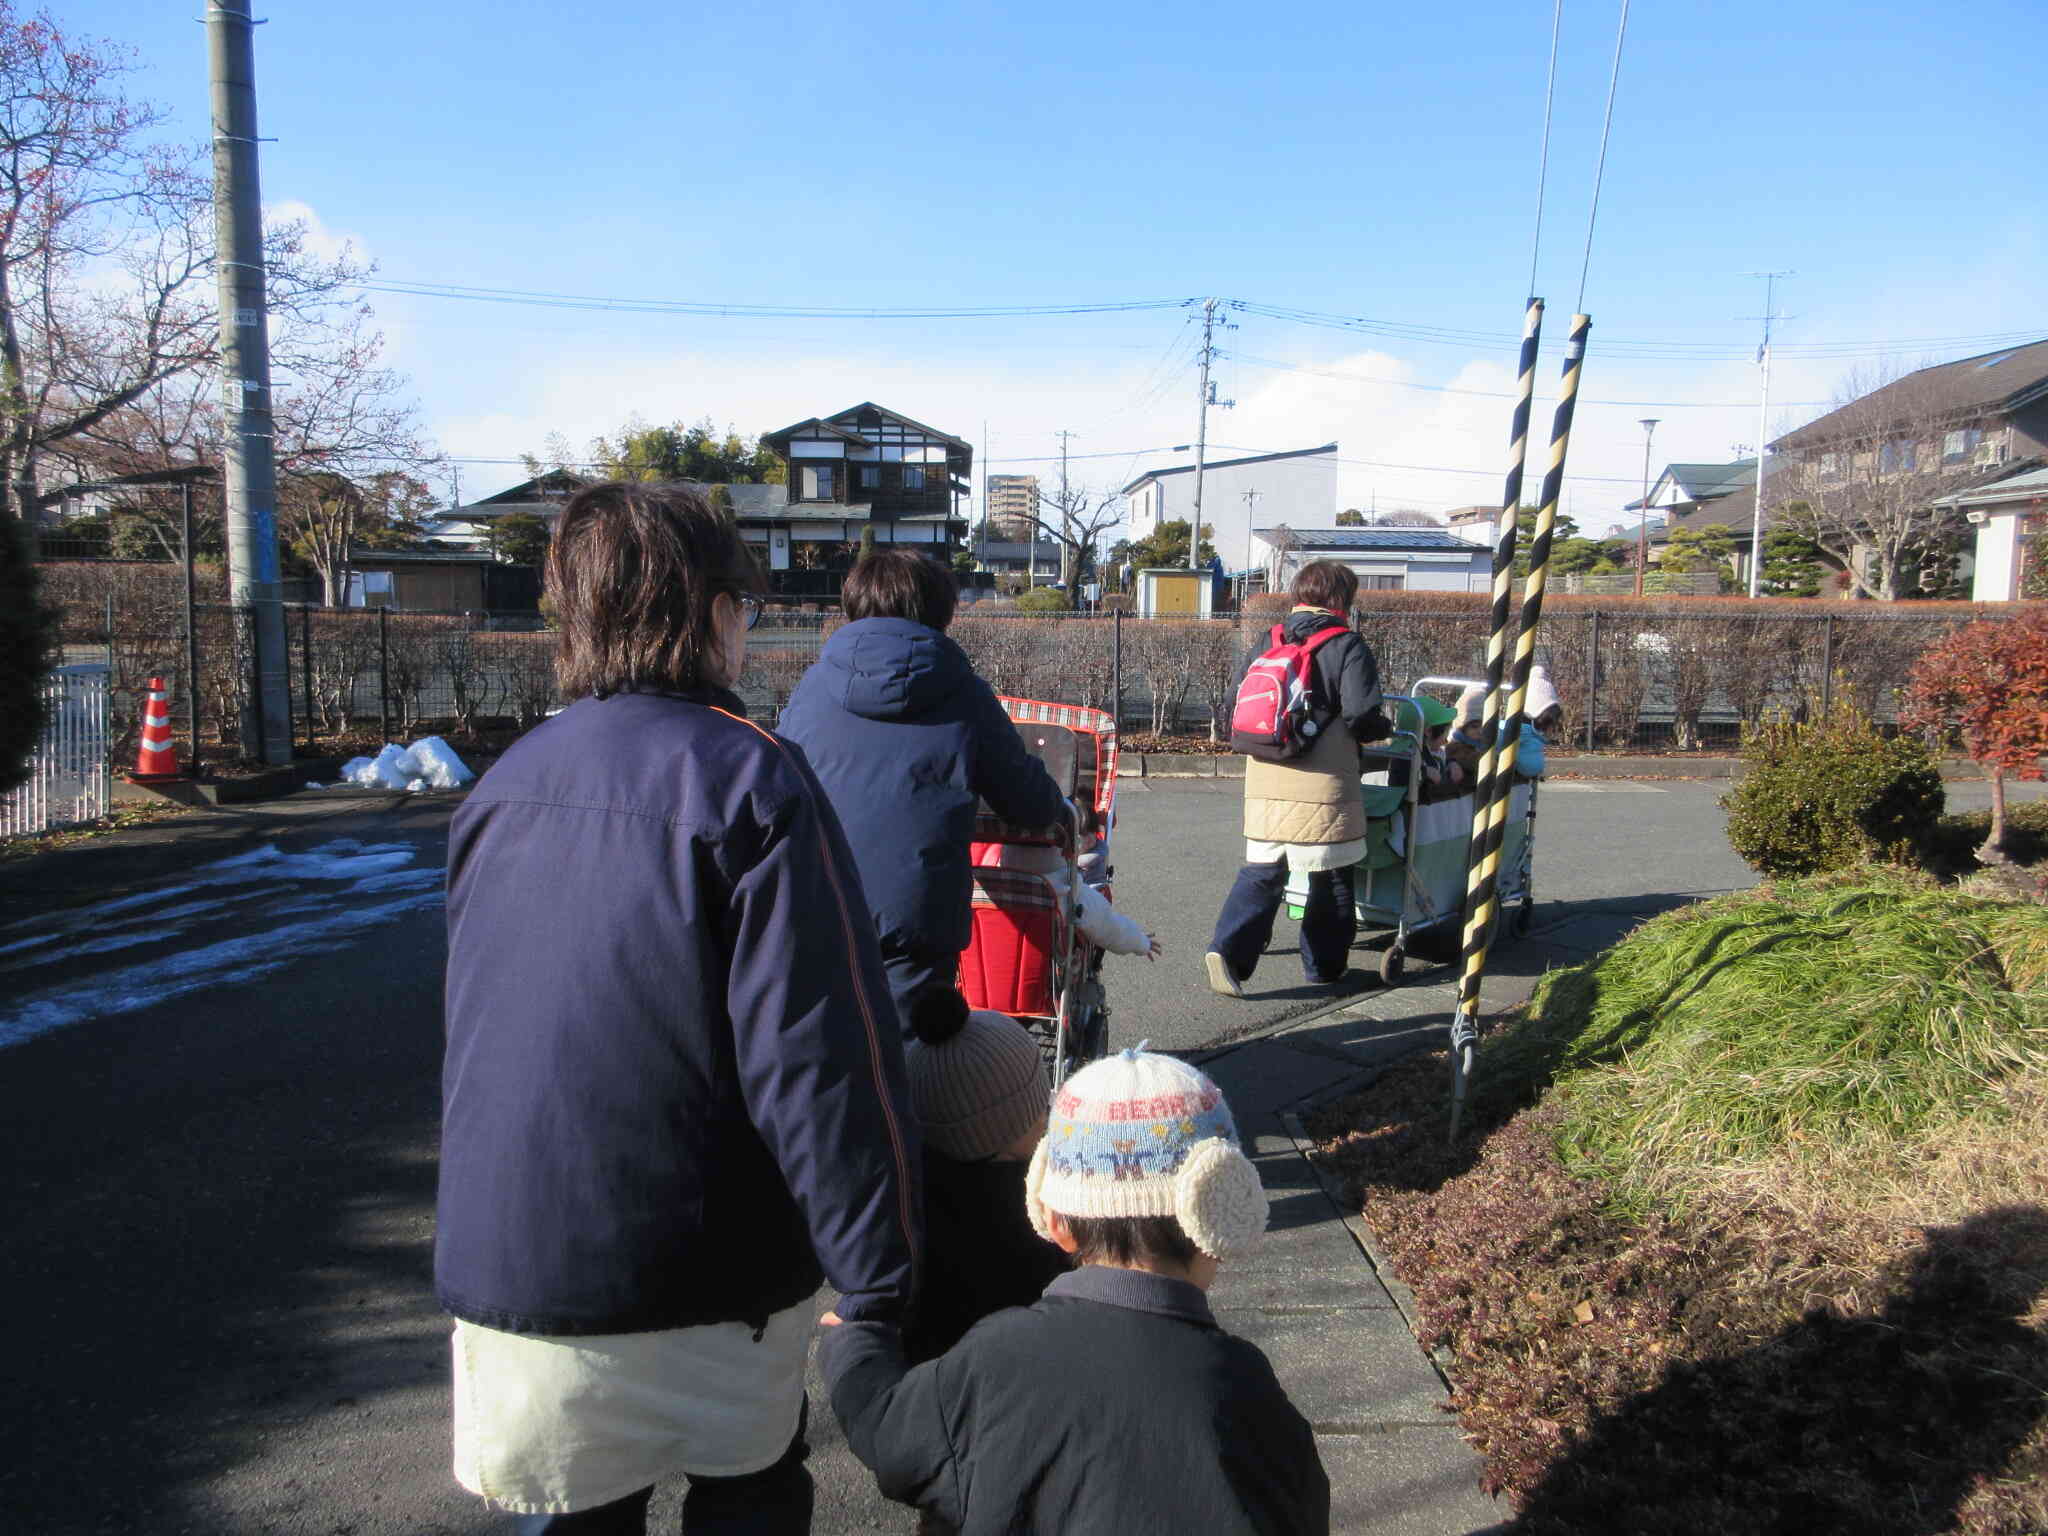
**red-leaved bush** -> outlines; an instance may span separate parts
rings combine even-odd
[[[1922,652],[1912,669],[1901,719],[1908,724],[1957,734],[1971,758],[1985,767],[1992,783],[1993,801],[1990,831],[1979,857],[1987,863],[2003,860],[2006,823],[2004,777],[2038,781],[2044,777],[2041,759],[2048,750],[2048,613],[2032,608],[2001,622],[1978,621],[1950,634]]]

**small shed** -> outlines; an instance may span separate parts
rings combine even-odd
[[[345,606],[360,608],[387,608],[402,612],[455,613],[486,611],[532,611],[537,608],[539,592],[538,573],[529,568],[502,565],[487,554],[468,551],[404,551],[357,550],[350,556]]]
[[[1206,619],[1214,614],[1214,583],[1211,570],[1206,567],[1194,570],[1179,568],[1145,568],[1137,572],[1138,613],[1143,617]]]

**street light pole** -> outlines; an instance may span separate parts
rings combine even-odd
[[[1639,421],[1645,432],[1642,497],[1639,506],[1639,529],[1638,552],[1634,596],[1644,596],[1648,555],[1647,532],[1647,520],[1650,492],[1651,443],[1654,430],[1661,418],[1646,418]]]

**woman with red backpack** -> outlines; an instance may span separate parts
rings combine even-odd
[[[1270,939],[1290,869],[1309,874],[1309,893],[1298,941],[1306,978],[1313,986],[1342,980],[1357,927],[1351,869],[1364,857],[1366,830],[1357,746],[1389,735],[1374,656],[1346,620],[1358,586],[1355,572],[1333,561],[1317,560],[1302,567],[1291,582],[1292,612],[1247,655],[1232,740],[1248,753],[1245,782],[1245,859],[1220,913],[1204,965],[1213,991],[1239,999]],[[1282,679],[1277,693],[1268,684],[1266,709],[1252,703],[1264,677]],[[1287,695],[1288,679],[1299,680],[1292,700]]]

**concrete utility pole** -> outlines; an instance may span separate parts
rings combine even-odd
[[[1247,490],[1242,494],[1247,506],[1247,524],[1245,546],[1245,560],[1240,593],[1240,612],[1250,593],[1249,583],[1251,571],[1253,528],[1255,517],[1255,503],[1262,493],[1255,488]]]
[[[1188,569],[1199,569],[1198,551],[1201,540],[1207,416],[1209,407],[1230,408],[1235,401],[1218,401],[1209,375],[1214,355],[1213,330],[1217,322],[1214,314],[1221,300],[1211,298],[1205,301],[1203,309],[1204,319],[1203,341],[1200,353],[1198,437]]]
[[[1661,419],[1649,418],[1639,420],[1645,434],[1642,500],[1639,505],[1639,537],[1634,596],[1644,596],[1648,555],[1647,532],[1647,519],[1649,507],[1650,483],[1651,443],[1654,429]]]
[[[1062,536],[1067,535],[1071,529],[1070,512],[1071,507],[1068,466],[1069,442],[1071,437],[1079,434],[1063,429],[1056,433],[1061,442],[1059,510]],[[1062,541],[1061,548],[1062,579],[1065,579],[1065,545]],[[1068,595],[1071,602],[1073,595],[1070,591]],[[1078,577],[1078,559],[1075,570]]]
[[[226,442],[225,513],[232,603],[254,612],[254,682],[244,707],[241,734],[243,752],[275,766],[289,763],[292,754],[288,665],[275,525],[276,492],[252,32],[249,0],[211,0],[206,14],[210,57],[220,350]]]
[[[1764,509],[1768,426],[1768,406],[1771,361],[1770,348],[1772,323],[1778,318],[1773,303],[1775,281],[1778,277],[1794,275],[1790,270],[1746,274],[1764,277],[1767,286],[1765,311],[1762,317],[1762,338],[1757,357],[1761,370],[1761,382],[1754,507],[1747,590],[1747,596],[1753,599],[1759,596],[1760,573],[1763,562],[1763,513]]]

